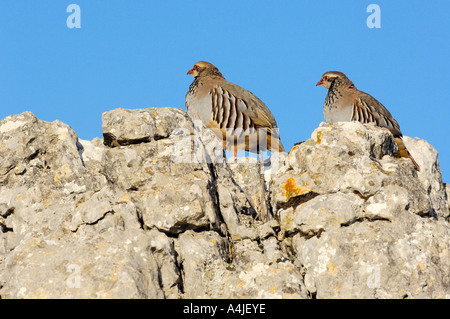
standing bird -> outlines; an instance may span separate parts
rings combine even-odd
[[[201,61],[194,64],[196,65],[186,73],[192,75],[194,79],[186,95],[186,107],[191,117],[202,121],[206,127],[210,128],[223,143],[224,150],[232,150],[235,157],[238,150],[244,150],[256,153],[260,153],[267,150],[272,151],[285,152],[280,139],[275,118],[265,104],[251,92],[235,84],[228,82],[214,65],[207,62]]]
[[[343,121],[358,121],[364,123],[373,123],[378,126],[388,128],[393,135],[399,150],[398,154],[402,157],[409,158],[412,162],[418,172],[420,167],[410,154],[403,142],[399,125],[386,108],[372,96],[357,89],[344,73],[335,71],[331,71],[323,74],[320,81],[316,85],[321,85],[328,90],[323,109],[325,121],[331,123]]]
[[[274,152],[284,152],[284,148],[280,139],[276,122],[274,117],[266,105],[251,92],[235,84],[228,82],[214,65],[207,62],[201,61],[194,64],[193,68],[186,73],[192,75],[194,79],[186,95],[186,107],[191,117],[195,120],[201,120],[205,126],[213,131],[215,135],[223,144],[223,150],[232,150],[234,158],[240,149],[259,154],[261,196],[260,219],[267,222],[270,218],[270,214],[266,200],[265,180],[263,174],[263,160],[262,153],[267,150]]]

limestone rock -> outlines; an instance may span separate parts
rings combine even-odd
[[[311,139],[295,147],[289,154],[287,171],[274,178],[273,192],[280,223],[282,238],[294,251],[293,256],[305,271],[304,281],[309,294],[317,298],[445,298],[448,294],[449,272],[450,226],[444,217],[448,215],[436,154],[426,142],[419,140],[405,139],[412,154],[419,154],[419,148],[428,155],[416,156],[424,170],[418,174],[407,159],[394,159],[392,137],[386,130],[356,123],[321,124],[313,133]]]
[[[390,131],[358,123],[321,124],[307,141],[293,147],[290,153],[275,153],[261,167],[254,157],[225,160],[220,145],[210,131],[191,120],[185,111],[173,108],[115,109],[102,115],[103,139],[80,140],[69,126],[59,121],[47,122],[39,120],[30,112],[10,116],[0,121],[0,298],[443,298],[450,296],[450,265],[449,186],[442,182],[437,153],[431,145],[417,138],[404,138],[406,145],[423,169],[418,174],[408,159],[393,158],[396,147]],[[262,220],[260,213],[264,200],[269,208],[269,220]]]
[[[105,145],[112,146],[135,144],[167,138],[176,130],[185,129],[192,130],[192,125],[187,113],[179,109],[167,108],[160,108],[140,109],[134,110],[119,108],[103,113],[102,118],[102,126],[104,141]]]
[[[419,179],[431,200],[434,211],[439,217],[446,218],[450,218],[450,206],[446,200],[448,197],[446,194],[445,185],[442,180],[442,176],[439,165],[438,152],[427,142],[418,138],[403,137],[405,144],[412,154],[414,154],[414,157],[423,168],[418,173]]]

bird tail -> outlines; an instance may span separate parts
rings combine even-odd
[[[420,167],[411,155],[407,149],[401,137],[396,137],[394,138],[397,144],[399,151],[398,150],[398,155],[402,157],[409,158],[412,162],[414,166],[417,171],[420,171]]]

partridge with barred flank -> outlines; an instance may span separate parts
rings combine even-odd
[[[398,154],[402,157],[409,158],[418,172],[420,168],[407,149],[403,142],[399,125],[389,112],[380,102],[370,95],[358,90],[352,82],[347,77],[343,72],[331,71],[323,74],[321,80],[315,85],[321,85],[328,90],[323,109],[325,121],[331,123],[345,121],[358,121],[364,123],[373,123],[378,126],[388,128],[393,135],[399,150]]]
[[[186,73],[192,75],[194,79],[186,95],[186,107],[191,117],[195,120],[201,120],[206,127],[210,128],[223,143],[224,149],[233,151],[233,156],[236,156],[238,150],[244,150],[256,153],[262,152],[266,150],[282,152],[284,149],[279,136],[276,122],[274,117],[266,105],[251,92],[235,84],[228,82],[214,65],[207,62],[201,61],[194,64],[196,65]]]

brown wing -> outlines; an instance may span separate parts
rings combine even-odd
[[[250,92],[232,83],[227,82],[222,84],[214,86],[210,91],[212,103],[212,119],[222,131],[228,135],[232,135],[238,139],[256,134],[259,129],[265,129],[269,138],[272,143],[276,144],[275,149],[281,151],[285,151],[279,140],[278,130],[276,128],[276,123],[273,116],[265,104]],[[245,149],[250,149],[247,141]],[[269,150],[273,147],[269,146]]]
[[[399,125],[386,108],[378,101],[370,95],[361,91],[355,99],[352,121],[358,121],[364,123],[374,123],[378,126],[388,128],[394,136],[402,136]]]

